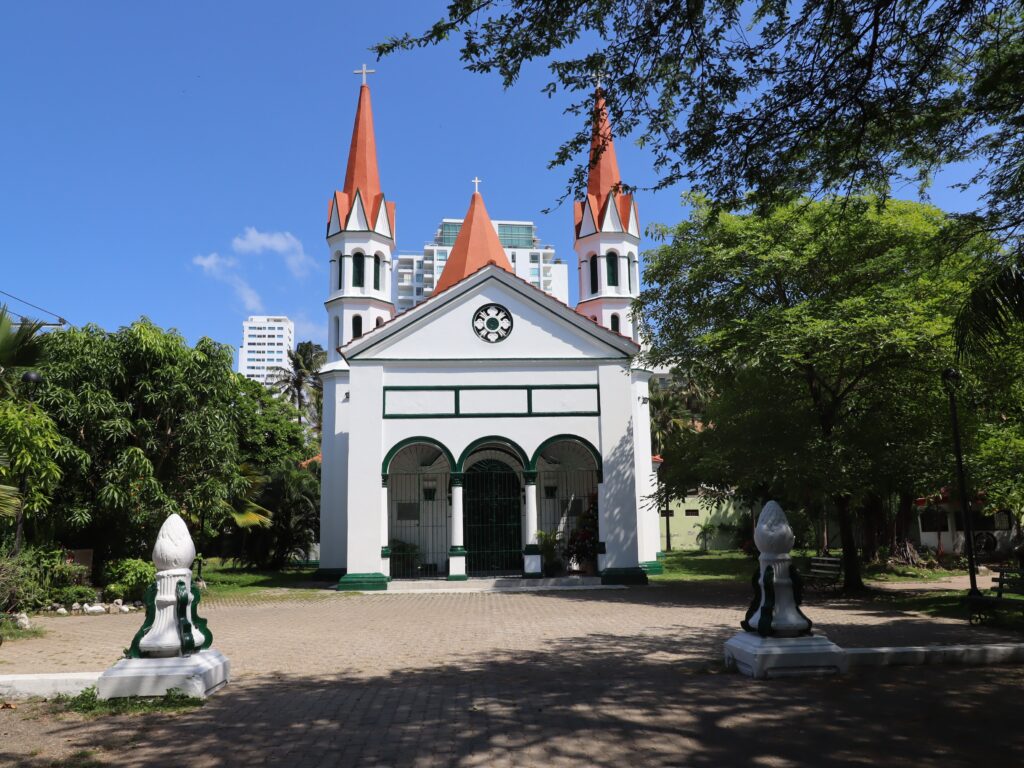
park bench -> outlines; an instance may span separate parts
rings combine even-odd
[[[1024,613],[1024,599],[1015,599],[1019,597],[1024,598],[1024,571],[1006,568],[995,568],[998,578],[991,594],[977,595],[968,595],[965,600],[969,613],[969,623],[973,625],[980,625],[993,613],[1003,610],[1015,610]]]
[[[840,587],[842,579],[842,559],[837,557],[821,556],[810,558],[810,571],[803,576],[806,587],[814,589],[827,589]]]

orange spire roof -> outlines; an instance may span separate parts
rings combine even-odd
[[[597,198],[599,210],[603,209],[605,200],[609,193],[621,183],[621,179],[617,162],[605,100],[599,88],[596,95],[590,157],[591,166],[589,174],[587,192]],[[600,151],[600,157],[594,161]]]
[[[369,87],[364,83],[360,89],[343,190],[352,200],[358,190],[366,207],[375,207],[376,198],[381,192],[381,188],[378,167]]]
[[[445,267],[434,290],[435,295],[448,288],[490,264],[494,264],[509,272],[513,272],[489,215],[479,192],[474,192],[464,221],[450,253]]]

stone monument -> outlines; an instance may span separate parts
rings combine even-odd
[[[195,547],[184,520],[177,514],[171,514],[162,525],[153,550],[153,560],[157,570],[154,583],[149,586],[145,596],[145,620],[122,659],[104,672],[97,682],[98,697],[103,699],[137,696],[161,696],[171,689],[178,689],[192,697],[204,697],[228,683],[230,672],[229,660],[211,646],[213,638],[206,621],[196,614],[201,592],[192,583],[191,566],[196,554]]]
[[[789,556],[796,539],[784,512],[778,502],[770,501],[764,505],[756,525],[754,539],[759,551],[759,567],[753,578],[754,598],[741,625],[745,631],[725,642],[725,662],[727,667],[756,678],[802,675],[843,673],[849,668],[846,653],[824,635],[812,633],[812,623],[800,609],[801,597],[800,575]]]

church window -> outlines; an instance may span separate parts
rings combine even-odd
[[[627,269],[628,285],[629,293],[632,294],[634,289],[633,286],[633,265],[632,260],[627,260]]]
[[[362,317],[359,315],[354,315],[352,319],[352,335],[353,339],[359,338],[362,334]]]
[[[610,328],[613,332],[620,333],[620,319],[618,314],[612,314],[610,320]]]
[[[374,257],[374,275],[373,288],[376,290],[380,290],[381,280],[381,261],[380,256],[376,255]]]
[[[375,321],[375,327],[379,327],[383,325],[384,321],[382,317],[377,317]]]
[[[607,286],[619,286],[618,267],[618,256],[615,254],[610,252],[606,257],[607,277]]]
[[[590,258],[590,291],[593,295],[598,292],[598,286],[599,282],[598,277],[598,271],[599,267],[598,262],[598,257],[595,255]]]
[[[344,258],[339,255],[337,260],[338,266],[338,279],[337,290],[344,290]]]
[[[357,253],[352,255],[353,267],[353,271],[352,282],[354,287],[364,287],[364,258],[363,254]]]
[[[333,327],[333,346],[340,346],[341,342],[340,319],[337,317],[335,317]]]

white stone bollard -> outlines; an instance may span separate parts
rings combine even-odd
[[[198,598],[192,587],[191,565],[197,553],[183,518],[174,513],[163,523],[152,554],[158,573],[146,596],[146,618],[123,659],[104,672],[97,682],[98,697],[103,699],[137,696],[158,696],[177,688],[190,696],[204,697],[226,684],[230,675],[230,663],[221,653],[210,647],[212,636],[204,621],[196,613]],[[129,608],[121,604],[118,612],[128,612]]]

